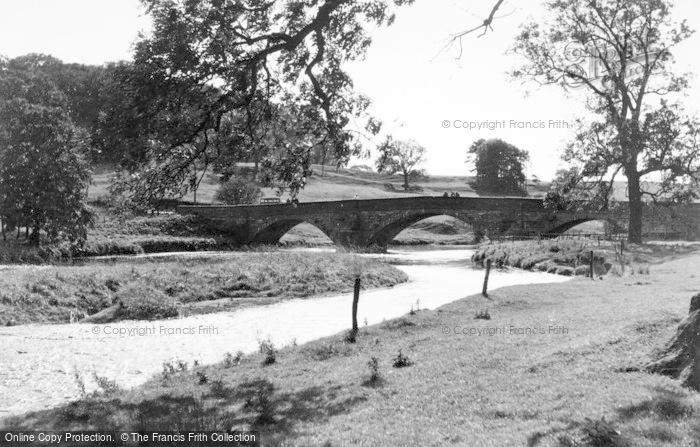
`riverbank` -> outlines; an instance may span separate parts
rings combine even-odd
[[[511,267],[539,271],[567,276],[590,276],[591,256],[592,255],[594,275],[601,276],[611,272],[618,276],[637,273],[644,274],[649,271],[649,266],[698,251],[700,245],[683,243],[645,244],[631,244],[621,245],[615,242],[584,239],[562,238],[548,239],[501,242],[487,242],[478,245],[472,257],[473,262],[483,265],[489,260],[497,267]]]
[[[248,306],[272,304],[289,298],[299,298],[352,290],[356,274],[361,274],[363,288],[389,287],[407,281],[407,276],[396,268],[378,261],[346,253],[291,252],[273,251],[242,253],[213,257],[170,259],[133,260],[127,263],[15,268],[12,274],[0,276],[0,326],[33,323],[65,323],[81,321],[102,323],[127,319],[157,319],[237,309]]]
[[[164,365],[164,373],[138,389],[125,391],[105,385],[100,393],[61,407],[6,419],[4,429],[169,429],[188,427],[203,429],[260,429],[266,445],[445,445],[585,445],[597,441],[601,445],[669,446],[690,445],[700,436],[700,397],[667,378],[635,371],[674,334],[679,320],[686,316],[690,297],[700,289],[697,267],[700,255],[694,254],[652,266],[648,275],[631,277],[606,276],[604,280],[577,278],[563,283],[502,288],[490,293],[490,301],[477,294],[432,311],[419,310],[380,324],[361,328],[356,344],[348,344],[340,334],[302,345],[264,351],[258,355],[232,356],[211,367]],[[475,319],[475,314],[487,310],[491,319]]]
[[[239,246],[231,234],[211,229],[207,222],[195,216],[184,216],[171,213],[149,216],[118,216],[104,209],[98,209],[95,227],[89,231],[87,241],[79,246],[65,243],[49,244],[38,247],[29,245],[22,232],[9,234],[6,242],[0,239],[0,264],[62,264],[80,258],[92,258],[104,256],[138,255],[169,252],[228,251],[238,252],[247,249]],[[467,245],[473,243],[473,234],[466,224],[448,216],[436,216],[417,223],[403,231],[392,241],[392,245]],[[276,245],[281,248],[300,247],[330,247],[334,245],[330,238],[315,226],[304,222],[290,229]]]

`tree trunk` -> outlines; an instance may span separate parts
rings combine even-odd
[[[4,219],[0,219],[0,228],[2,232],[3,241],[6,241],[6,234],[5,221]]]
[[[404,172],[403,174],[404,178],[404,190],[406,190],[406,192],[409,188],[409,173],[405,171]]]
[[[636,171],[633,174],[628,171],[627,175],[628,181],[629,218],[628,235],[628,239],[630,243],[642,243],[642,197],[640,183],[640,178]]]
[[[29,239],[31,245],[38,246],[40,245],[40,231],[38,227],[34,227],[32,233],[31,231],[31,236]],[[27,231],[29,230],[29,226],[27,226]]]
[[[676,334],[666,345],[653,361],[643,366],[646,372],[661,374],[680,379],[682,384],[700,392],[700,292],[692,297],[688,316],[680,322]]]

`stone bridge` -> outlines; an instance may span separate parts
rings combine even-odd
[[[385,246],[397,235],[412,224],[429,217],[441,215],[451,216],[470,224],[475,231],[491,236],[501,234],[554,236],[585,221],[596,220],[606,220],[625,224],[627,217],[627,206],[622,206],[614,211],[578,213],[545,209],[541,199],[468,197],[464,198],[415,197],[405,198],[298,203],[294,204],[223,206],[215,205],[179,206],[176,211],[181,214],[194,214],[209,220],[214,228],[225,231],[233,236],[241,245],[274,244],[290,229],[303,222],[311,223],[325,233],[337,245],[364,247],[374,245]]]

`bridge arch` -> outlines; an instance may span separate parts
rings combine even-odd
[[[581,224],[586,222],[597,221],[602,221],[607,222],[614,226],[618,226],[622,223],[620,219],[616,219],[598,216],[592,216],[588,217],[584,217],[571,220],[563,223],[549,230],[548,235],[553,236],[558,236],[562,234],[568,230],[573,228]]]
[[[417,213],[405,214],[388,219],[387,223],[381,224],[379,229],[375,231],[369,238],[368,245],[386,246],[397,236],[403,231],[416,223],[431,217],[442,216],[447,216],[452,217],[469,225],[476,231],[477,225],[477,219],[464,213],[454,212],[447,210],[442,210],[438,211],[426,211]]]
[[[281,219],[262,227],[256,232],[252,239],[252,244],[275,244],[279,243],[281,238],[293,228],[302,223],[307,223],[313,226],[319,230],[332,241],[335,243],[333,235],[322,223],[307,219],[291,218],[289,219]]]

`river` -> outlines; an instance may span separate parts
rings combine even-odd
[[[164,362],[180,359],[192,364],[195,359],[204,365],[222,361],[226,353],[250,353],[258,350],[259,341],[268,338],[278,347],[295,342],[299,344],[350,329],[351,294],[331,296],[292,300],[272,305],[227,312],[160,321],[129,321],[100,325],[85,324],[39,325],[35,324],[0,328],[0,418],[62,404],[80,396],[75,374],[76,370],[84,379],[88,392],[95,388],[93,373],[113,380],[126,387],[137,386],[162,371]],[[400,248],[381,255],[362,255],[383,258],[408,274],[409,282],[390,289],[363,292],[359,301],[358,320],[362,326],[365,321],[370,325],[408,313],[412,308],[433,309],[452,301],[480,292],[483,281],[483,270],[471,268],[469,260],[473,250],[448,248],[431,250],[410,248]],[[545,273],[507,269],[491,271],[489,290],[509,285],[561,282],[569,278]]]

